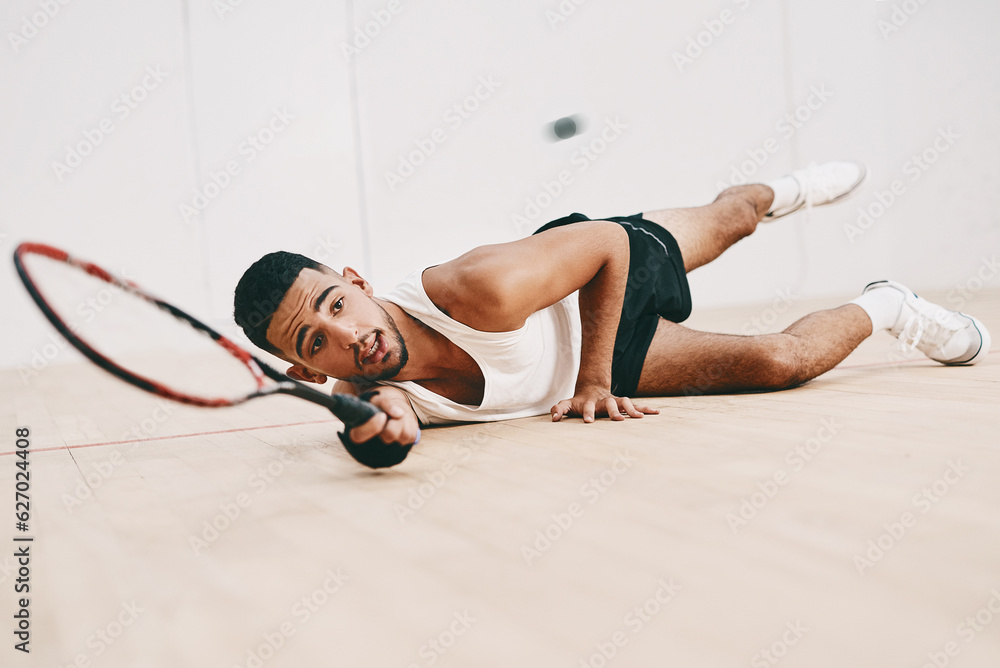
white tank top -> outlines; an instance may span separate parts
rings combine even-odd
[[[378,381],[382,384],[398,387],[407,394],[418,418],[424,424],[437,424],[461,421],[493,421],[546,414],[559,400],[573,398],[579,367],[581,339],[578,299],[576,292],[547,308],[532,314],[518,330],[505,332],[485,332],[474,329],[451,318],[434,305],[424,290],[421,279],[423,269],[414,272],[383,298],[395,304],[412,316],[442,334],[470,355],[481,369],[485,380],[483,400],[480,406],[460,404],[433,392],[412,381]]]

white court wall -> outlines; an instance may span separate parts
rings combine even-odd
[[[69,2],[48,18],[38,0],[9,0],[1,9],[0,78],[0,249],[6,258],[21,239],[45,240],[120,271],[231,333],[231,293],[244,268],[263,253],[280,248],[313,255],[339,269],[355,265],[384,292],[409,271],[458,255],[474,245],[518,239],[548,220],[576,211],[596,217],[708,202],[733,175],[766,180],[812,160],[863,158],[873,170],[871,180],[852,201],[766,226],[691,279],[696,307],[770,300],[788,292],[803,298],[856,292],[868,281],[889,276],[920,289],[950,289],[989,274],[1000,242],[1000,76],[1000,5],[990,0],[850,0],[824,4],[802,0],[724,0],[706,3],[508,0],[502,3],[367,0],[263,2]],[[0,366],[25,366],[50,356],[52,330],[35,312],[7,260],[0,271],[4,298]],[[114,128],[72,172],[57,174],[52,165],[108,118]],[[546,138],[545,124],[571,113],[584,120],[581,135],[558,143]],[[377,15],[386,26],[349,56],[343,48]],[[118,103],[145,79],[148,89],[125,117]],[[229,163],[239,168],[217,192],[211,187]],[[453,107],[478,92],[474,110],[458,114]],[[250,148],[249,137],[272,138],[261,151]],[[859,208],[878,214],[859,222]],[[912,161],[926,152],[926,170]],[[62,350],[51,361],[75,359]],[[401,160],[420,165],[400,172]]]

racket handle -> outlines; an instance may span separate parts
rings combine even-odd
[[[357,397],[349,394],[336,394],[331,397],[335,403],[331,410],[344,424],[347,430],[365,422],[379,413],[381,410],[368,401],[368,396]]]
[[[337,434],[350,455],[361,464],[374,469],[394,466],[402,462],[408,454],[413,445],[387,444],[377,437],[363,443],[355,443],[347,435],[352,428],[367,421],[382,411],[367,400],[376,392],[367,392],[358,397],[347,394],[333,395],[337,400],[337,407],[330,410],[345,424],[345,431]]]

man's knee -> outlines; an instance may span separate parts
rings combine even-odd
[[[725,221],[733,230],[736,236],[743,238],[753,233],[766,210],[761,211],[761,204],[755,196],[751,186],[733,186],[719,194],[717,201],[726,205]]]
[[[760,390],[779,390],[793,387],[806,381],[798,353],[794,342],[785,335],[777,334],[761,336],[755,357],[754,375]]]

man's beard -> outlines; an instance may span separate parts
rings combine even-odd
[[[375,329],[376,333],[386,339],[387,343],[393,340],[397,345],[399,356],[397,362],[371,375],[357,375],[351,378],[351,382],[370,382],[386,380],[390,380],[398,375],[408,362],[408,351],[404,340],[392,317],[378,303],[374,302],[382,312],[388,329],[391,333],[390,337],[386,337],[386,329]],[[386,357],[392,353],[391,349],[386,353]]]

